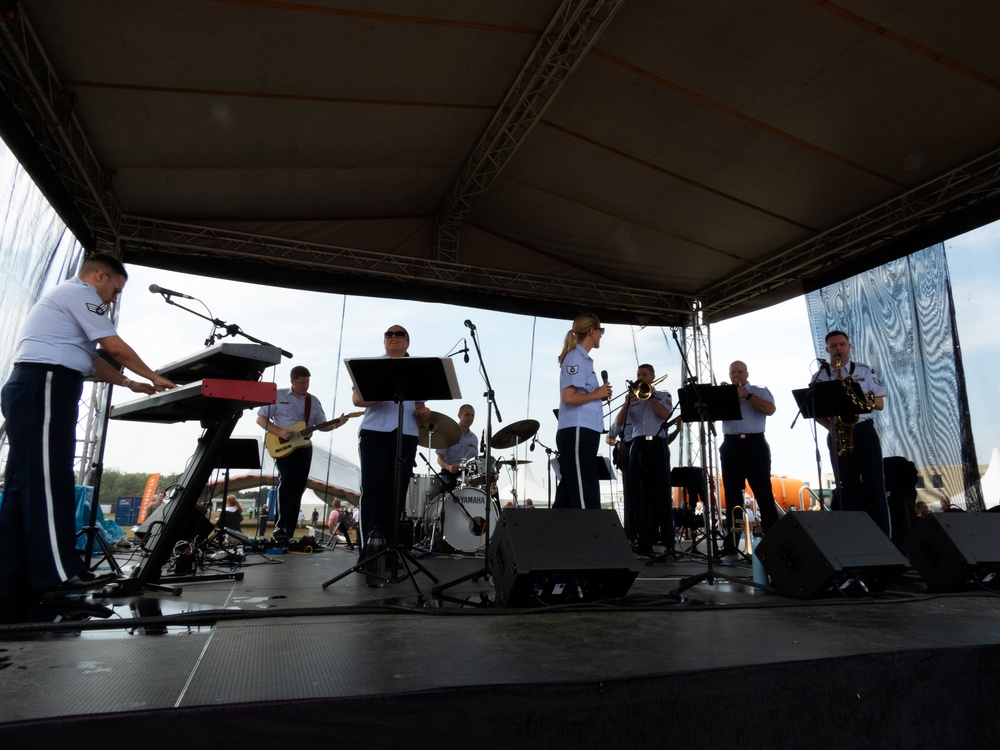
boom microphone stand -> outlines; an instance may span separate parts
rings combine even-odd
[[[502,421],[495,397],[483,359],[476,327],[466,319],[465,324],[470,330],[480,367],[480,371],[486,384],[487,390],[483,395],[487,400],[487,422],[484,436],[486,476],[486,481],[485,538],[484,549],[488,551],[490,542],[493,497],[490,485],[490,474],[492,463],[491,449],[492,435],[492,418],[495,410],[498,423]],[[484,557],[482,568],[471,573],[441,585],[432,588],[432,594],[438,596],[444,591],[468,580],[475,581],[481,578],[490,578],[489,557],[487,553]]]

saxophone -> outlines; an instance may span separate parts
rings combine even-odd
[[[837,452],[838,456],[851,456],[854,451],[854,428],[859,423],[860,414],[855,414],[836,417],[835,426],[835,435]],[[842,383],[846,393],[855,405],[869,411],[874,407],[875,397],[872,392],[864,393],[864,400],[859,402],[855,392],[851,385],[855,380],[850,376],[844,377],[842,371],[842,358],[838,354],[834,366],[837,380]]]
[[[859,414],[835,417],[835,435],[837,452],[838,456],[848,456],[853,454],[854,449],[853,438],[854,428],[859,420]],[[850,383],[853,379],[849,376],[845,381],[842,371],[842,358],[838,355],[834,364],[836,379],[843,384],[846,390],[851,394]]]

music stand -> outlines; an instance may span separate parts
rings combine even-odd
[[[678,399],[681,406],[682,420],[686,422],[698,422],[710,424],[715,421],[726,421],[742,419],[737,388],[732,385],[721,385],[715,386],[691,383],[679,390]],[[707,501],[703,514],[705,536],[709,543],[707,558],[707,571],[680,580],[680,584],[670,595],[678,594],[699,583],[704,582],[714,585],[717,579],[739,584],[747,584],[744,580],[714,572],[711,540],[713,508],[709,491],[708,480],[709,471],[705,470],[702,476],[702,492]],[[707,458],[704,424],[700,434],[702,456]]]
[[[367,576],[375,575],[367,570],[369,564],[383,556],[390,556],[391,583],[399,582],[397,561],[401,564],[419,599],[423,598],[410,563],[435,583],[439,580],[428,571],[404,548],[398,543],[399,521],[403,509],[399,504],[404,485],[403,430],[405,401],[453,400],[461,397],[453,362],[450,358],[380,357],[347,359],[345,363],[355,388],[363,401],[395,401],[398,405],[398,415],[393,496],[391,500],[394,509],[395,521],[391,530],[391,543],[379,552],[322,584],[323,589],[353,572],[361,571]]]
[[[794,389],[792,393],[802,415],[809,419],[828,417],[850,416],[863,413],[872,413],[872,407],[858,405],[866,403],[864,394],[859,383],[852,381],[831,380],[833,381],[815,381],[808,388]],[[855,398],[851,398],[846,388],[851,388]]]
[[[251,543],[250,538],[240,532],[236,532],[225,526],[225,501],[228,495],[230,475],[230,469],[237,468],[258,471],[262,468],[260,457],[261,447],[259,441],[254,438],[240,438],[230,439],[225,448],[222,457],[218,460],[216,468],[224,469],[223,492],[223,507],[220,514],[218,530],[223,538],[227,534],[244,543]]]

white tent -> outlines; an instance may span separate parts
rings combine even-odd
[[[1000,505],[1000,448],[994,448],[992,452],[991,459],[987,470],[981,479],[980,484],[985,507],[989,508]]]

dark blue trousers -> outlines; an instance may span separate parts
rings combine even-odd
[[[766,533],[779,521],[771,483],[771,454],[763,433],[746,435],[742,438],[738,435],[726,435],[720,448],[721,473],[726,500],[726,527],[731,535],[733,528],[733,509],[743,503],[743,492],[745,485],[749,483],[760,512],[761,529]]]
[[[891,538],[891,524],[887,498],[885,493],[883,460],[880,441],[873,421],[863,421],[854,427],[853,441],[854,449],[850,455],[838,457],[833,432],[828,436],[831,459],[838,487],[837,502],[833,510],[851,510],[867,512],[885,534]]]
[[[40,591],[71,578],[84,570],[83,558],[76,548],[76,503],[74,467],[76,429],[83,379],[80,373],[59,366],[18,364],[2,390],[2,410],[8,433],[9,450],[5,478],[5,490],[0,512],[0,589]]]
[[[596,459],[599,448],[601,434],[596,431],[579,427],[558,429],[556,436],[556,445],[559,452],[560,478],[552,508],[600,509],[600,487]]]
[[[289,538],[293,537],[298,521],[298,517],[301,507],[302,496],[306,488],[312,459],[312,445],[302,447],[275,461],[280,478],[278,487],[274,529],[275,535],[282,533]]]
[[[633,532],[636,542],[636,550],[643,554],[652,554],[654,543],[661,542],[669,549],[675,549],[675,532],[673,523],[671,481],[669,461],[669,451],[665,439],[657,437],[647,441],[644,437],[637,437],[631,443],[629,463],[629,479],[634,507],[633,515],[638,525]]]
[[[387,544],[391,544],[397,531],[396,525],[405,506],[405,497],[412,475],[418,437],[404,434],[402,440],[402,477],[398,495],[394,496],[397,429],[390,432],[381,432],[369,430],[359,430],[359,456],[361,471],[360,526],[358,531],[360,547],[359,560],[365,560],[368,536],[375,527],[380,527]]]

